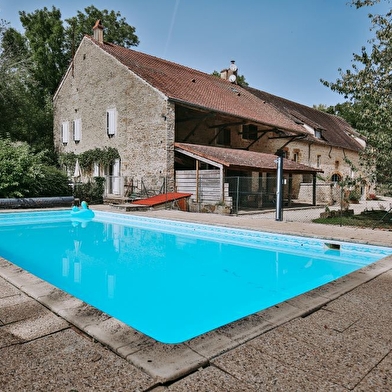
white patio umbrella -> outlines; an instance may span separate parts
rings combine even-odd
[[[73,176],[75,178],[77,178],[81,176],[81,171],[78,159],[76,161],[75,168]]]

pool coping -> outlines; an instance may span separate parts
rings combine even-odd
[[[4,259],[0,257],[0,276],[65,320],[154,378],[160,383],[170,382],[185,376],[201,368],[209,365],[212,359],[245,343],[280,325],[299,317],[304,317],[316,311],[342,295],[392,269],[392,256],[387,256],[382,259],[327,284],[274,306],[224,326],[180,344],[167,344],[161,343],[137,331],[118,320],[76,298]]]

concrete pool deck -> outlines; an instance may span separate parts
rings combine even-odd
[[[313,291],[184,343],[176,345],[161,344],[143,335],[9,263],[0,258],[0,384],[4,391],[26,390],[33,391],[171,391],[316,391],[392,391],[392,256]],[[310,223],[283,222],[246,216],[224,216],[212,214],[200,214],[169,210],[133,212],[131,214],[257,230],[387,246],[392,246],[392,233],[387,231],[326,226]],[[114,211],[106,206],[93,206],[97,209]]]

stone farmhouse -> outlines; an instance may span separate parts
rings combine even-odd
[[[284,195],[288,203],[299,201],[311,204],[330,203],[334,202],[334,184],[345,178],[359,176],[352,166],[358,166],[359,153],[366,143],[347,122],[340,118],[250,87],[242,87],[236,83],[237,68],[234,62],[221,72],[220,78],[172,62],[106,42],[103,38],[103,27],[99,21],[94,27],[94,36],[84,37],[54,97],[54,133],[55,145],[59,153],[72,153],[77,156],[89,150],[110,148],[118,150],[119,158],[107,165],[93,164],[90,170],[75,174],[85,181],[94,176],[106,177],[105,199],[115,202],[123,202],[143,193],[150,194],[173,192],[191,193],[190,206],[205,206],[242,203],[246,206],[260,208],[274,202],[277,153],[283,155]],[[362,183],[361,194],[366,195],[367,185]],[[75,167],[66,167],[71,177]]]

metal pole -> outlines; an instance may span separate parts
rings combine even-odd
[[[236,213],[238,216],[239,202],[239,193],[240,179],[241,178],[237,177],[237,181],[236,198]]]
[[[277,165],[277,169],[276,190],[276,221],[282,221],[283,219],[283,151],[279,150],[278,149],[277,154],[278,156],[276,161]]]

